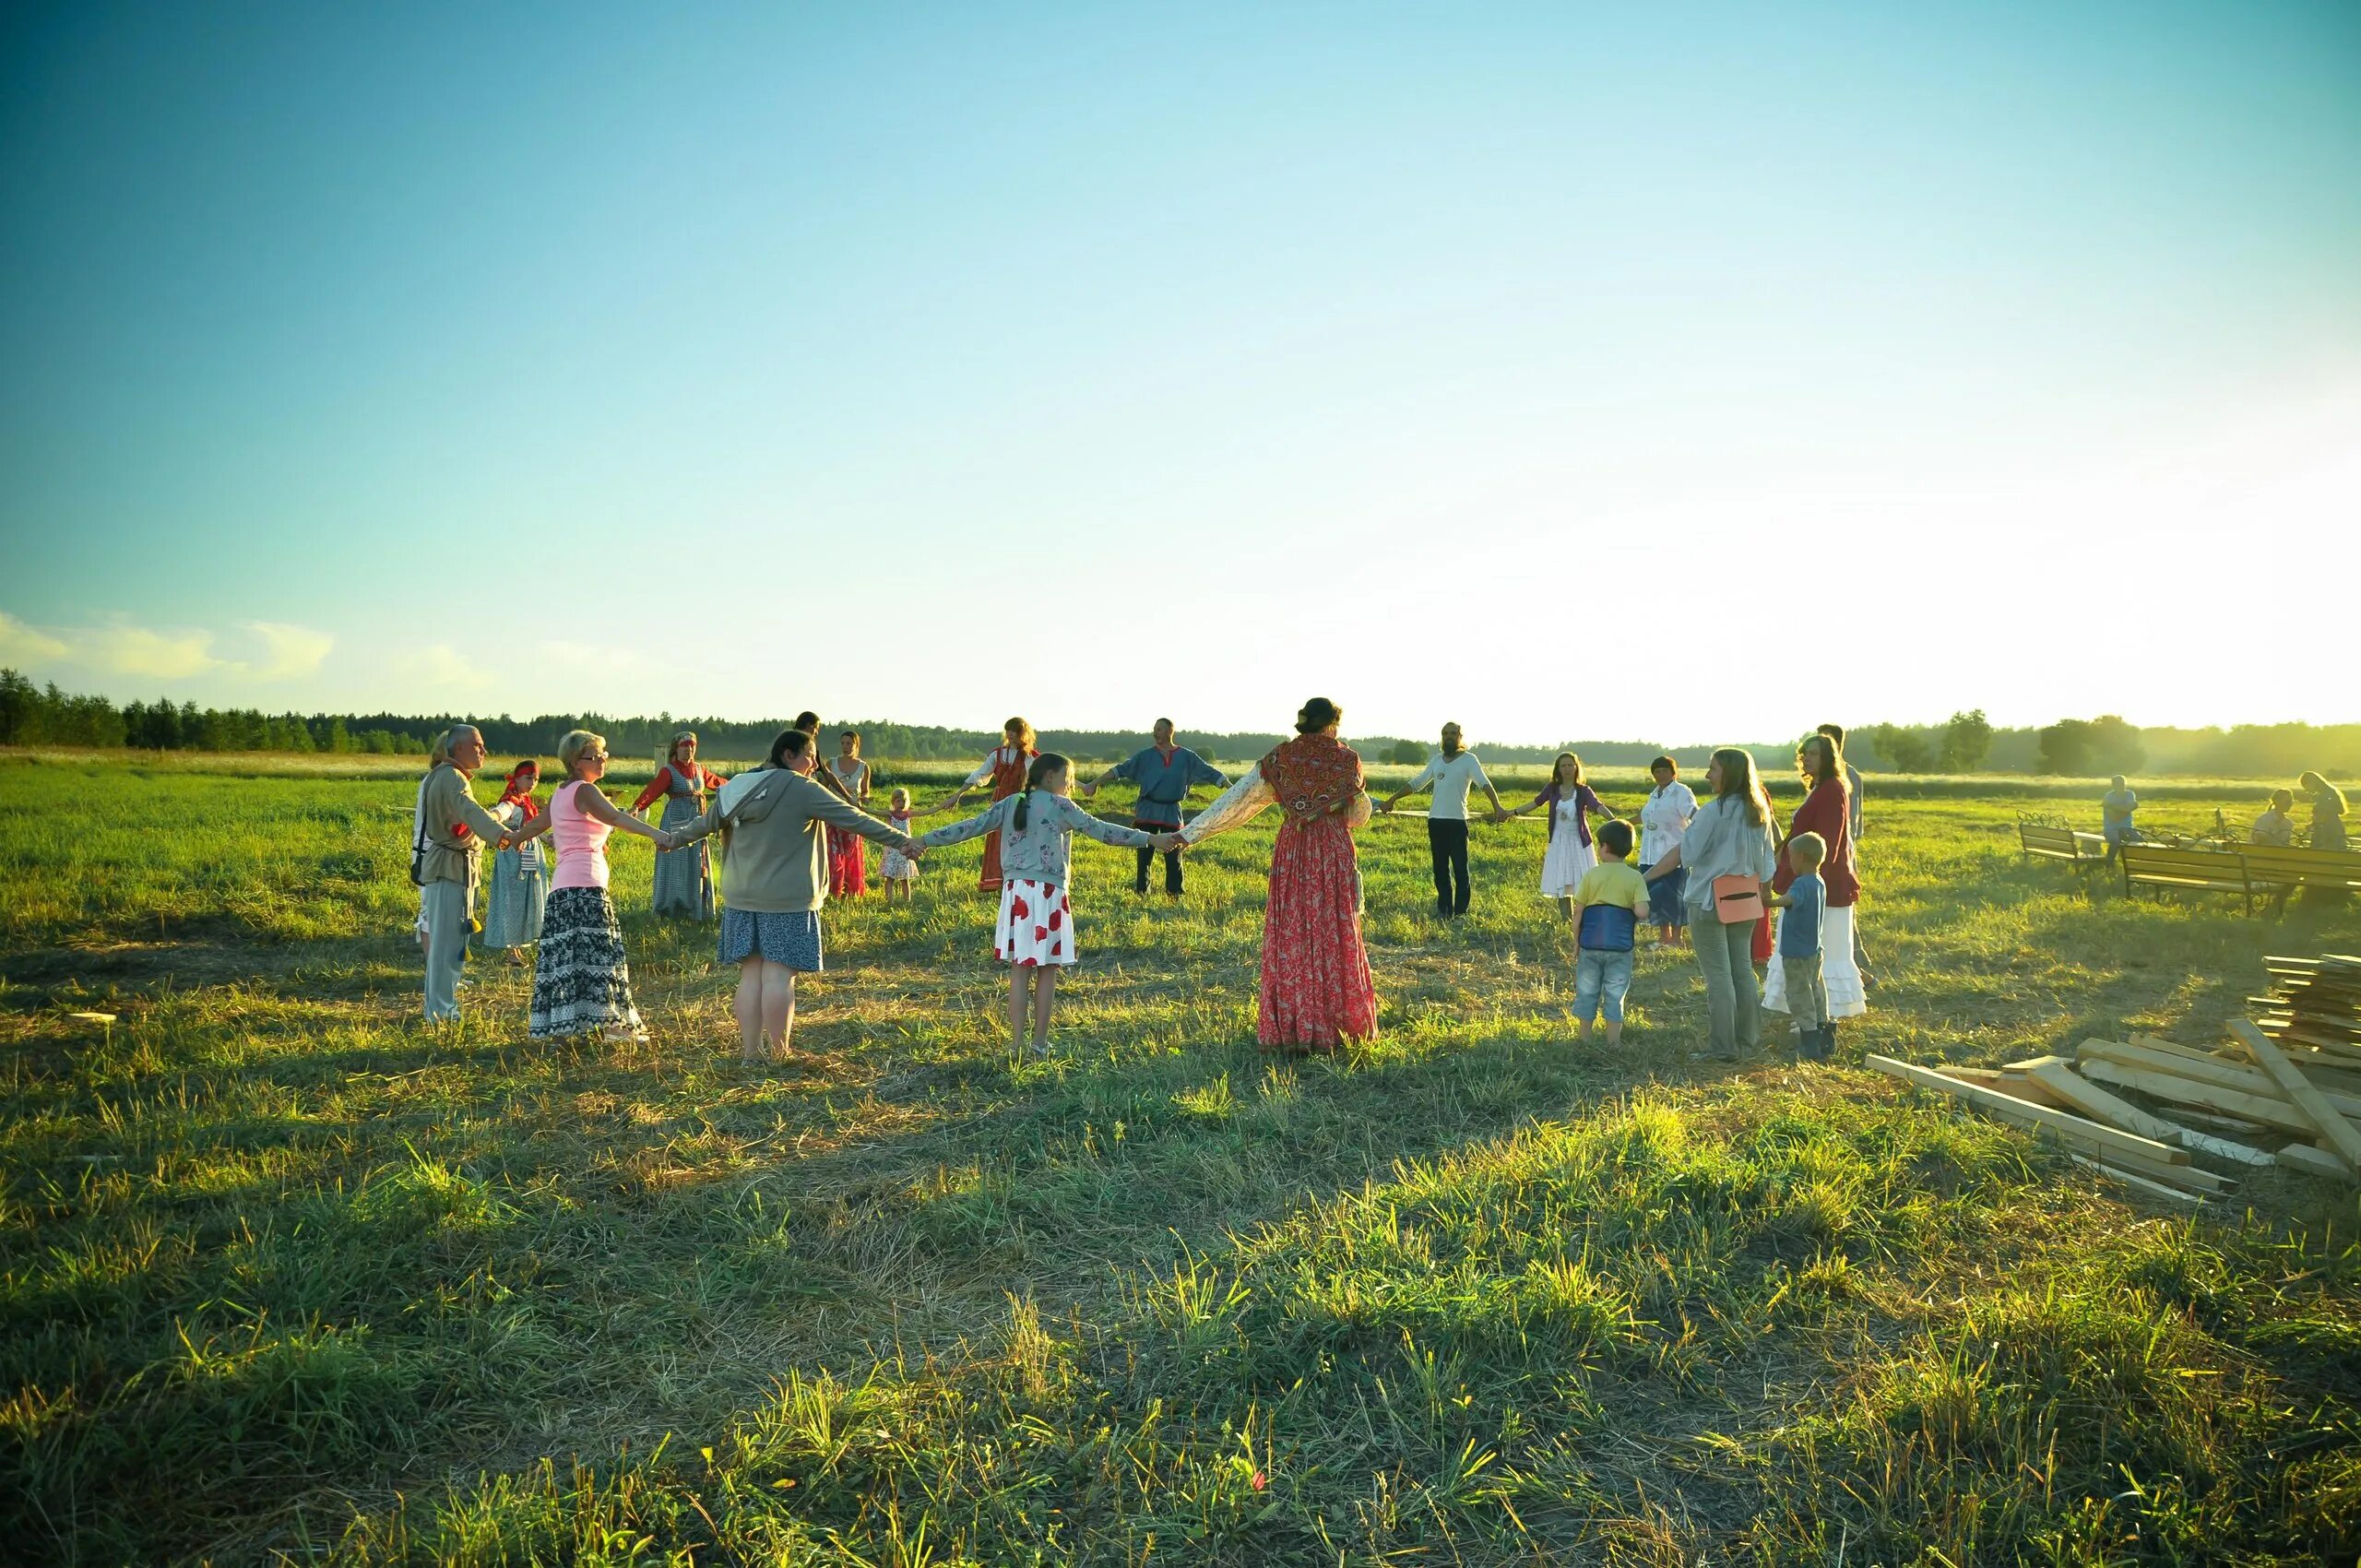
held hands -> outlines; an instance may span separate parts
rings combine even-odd
[[[1151,843],[1154,850],[1159,853],[1179,853],[1187,847],[1187,841],[1180,832],[1175,831],[1153,836]]]
[[[1097,781],[1092,780],[1080,786],[1079,792],[1086,798],[1094,798],[1098,787]]]

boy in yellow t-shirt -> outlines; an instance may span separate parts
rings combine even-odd
[[[1636,927],[1649,916],[1648,882],[1629,862],[1634,841],[1631,824],[1611,819],[1597,827],[1595,837],[1601,861],[1584,875],[1573,897],[1573,919],[1578,936],[1574,1011],[1578,1026],[1577,1042],[1588,1043],[1592,1020],[1604,1011],[1606,1043],[1619,1045],[1624,1019],[1624,1002],[1631,980]]]

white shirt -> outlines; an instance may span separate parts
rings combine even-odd
[[[1491,786],[1473,751],[1463,750],[1448,760],[1438,751],[1404,792],[1415,792],[1432,784],[1432,797],[1429,815],[1430,820],[1466,820],[1468,796],[1472,788],[1481,787],[1489,791]]]
[[[1650,792],[1639,815],[1643,831],[1643,843],[1638,863],[1653,866],[1673,849],[1679,846],[1697,810],[1697,800],[1690,787],[1677,779]]]

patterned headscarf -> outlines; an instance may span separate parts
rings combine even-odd
[[[531,793],[538,781],[539,770],[537,762],[528,759],[519,763],[508,777],[497,805],[517,804],[523,808],[525,821],[528,821],[539,814],[539,808]]]

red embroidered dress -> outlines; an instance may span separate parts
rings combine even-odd
[[[1031,759],[1038,754],[1031,747],[1020,750],[1003,744],[991,754],[984,767],[970,778],[977,783],[988,768],[992,788],[991,800],[996,802],[1023,790]],[[980,891],[996,892],[1003,886],[999,832],[995,830],[985,837],[979,886]]]
[[[1333,736],[1314,733],[1289,740],[1265,756],[1256,769],[1190,826],[1192,841],[1243,821],[1263,804],[1276,803],[1286,814],[1274,844],[1260,979],[1258,1039],[1264,1049],[1332,1050],[1345,1040],[1374,1038],[1377,1021],[1374,988],[1360,930],[1359,890],[1353,827],[1366,816],[1365,782],[1359,757]]]

